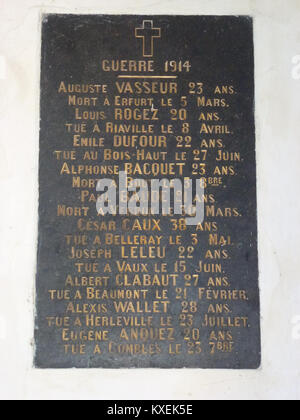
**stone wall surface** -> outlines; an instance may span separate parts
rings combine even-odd
[[[299,262],[299,222],[300,206],[298,181],[300,177],[300,144],[298,139],[300,128],[298,97],[300,89],[300,30],[300,5],[298,0],[191,0],[184,2],[177,0],[127,0],[84,0],[2,0],[0,6],[0,189],[1,193],[0,222],[0,282],[2,289],[0,296],[0,397],[6,399],[222,399],[298,399],[300,395],[299,374],[300,355]],[[262,322],[262,366],[258,371],[148,370],[101,370],[41,371],[33,368],[34,289],[36,265],[38,193],[39,91],[41,31],[41,13],[135,14],[252,15],[255,23],[256,103],[258,190],[259,254]]]

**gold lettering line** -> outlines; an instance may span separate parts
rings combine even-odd
[[[133,75],[135,76],[123,75],[119,75],[118,78],[131,79],[176,79],[179,77],[177,76],[151,76],[145,75],[141,76]]]

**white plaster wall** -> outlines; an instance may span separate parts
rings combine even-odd
[[[300,109],[299,104],[300,82],[295,71],[292,77],[293,57],[300,54],[300,0],[53,0],[0,0],[0,265],[0,399],[7,399],[254,399],[298,399],[300,395],[300,251],[299,219],[300,215]],[[181,370],[169,371],[152,370],[106,371],[100,370],[42,371],[32,369],[33,297],[36,257],[38,186],[38,160],[40,17],[41,11],[49,12],[188,14],[249,14],[255,17],[257,148],[258,170],[260,282],[262,302],[263,364],[259,371],[227,371]]]

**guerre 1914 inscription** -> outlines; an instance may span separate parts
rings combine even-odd
[[[260,324],[258,279],[254,94],[253,22],[250,17],[45,15],[42,26],[39,225],[38,260],[36,290],[35,366],[41,368],[209,368],[254,369],[260,366]]]

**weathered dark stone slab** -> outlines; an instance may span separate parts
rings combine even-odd
[[[110,16],[48,15],[44,17],[42,32],[39,240],[36,292],[36,347],[35,366],[41,368],[209,368],[252,369],[260,366],[260,325],[258,279],[254,99],[253,24],[249,17]],[[182,216],[97,216],[95,181],[101,178],[118,179],[118,170],[126,168],[132,178],[203,178],[207,184],[205,191],[205,220],[201,225],[185,227]],[[131,136],[128,147],[117,136]]]

